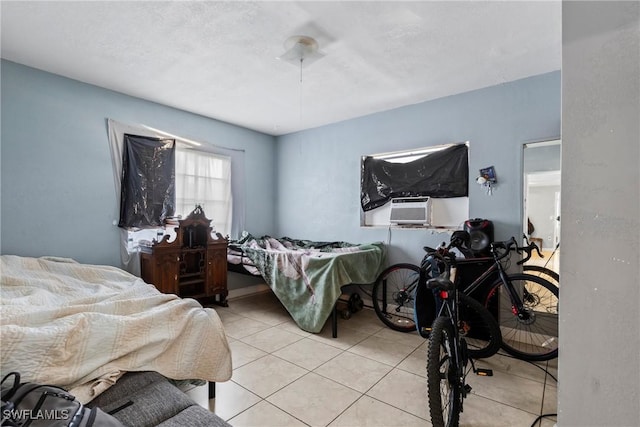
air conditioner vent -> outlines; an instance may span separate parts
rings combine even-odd
[[[431,203],[429,197],[408,197],[404,198],[395,198],[391,200],[390,219],[390,223],[400,225],[404,224],[423,225],[430,225],[431,221]]]

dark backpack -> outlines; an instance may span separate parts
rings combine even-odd
[[[27,424],[31,427],[124,427],[117,419],[97,408],[87,408],[72,395],[62,388],[55,386],[32,383],[20,383],[20,374],[16,372],[11,372],[2,379],[1,388],[2,411],[1,426],[22,426]],[[14,382],[10,384],[9,377],[14,376]]]

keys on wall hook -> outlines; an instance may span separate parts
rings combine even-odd
[[[488,195],[493,195],[493,187],[497,182],[495,170],[496,169],[492,166],[486,168],[480,169],[480,175],[476,178],[476,182],[480,185],[484,187]]]

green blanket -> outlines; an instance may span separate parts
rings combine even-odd
[[[278,239],[268,236],[257,239],[246,232],[241,240],[230,243],[241,247],[246,256],[254,263],[265,280],[302,330],[314,333],[320,332],[340,295],[342,286],[350,284],[369,284],[374,282],[382,267],[385,253],[383,243],[379,242],[368,244],[354,244],[343,242],[317,242],[284,238]]]

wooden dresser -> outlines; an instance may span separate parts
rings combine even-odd
[[[159,242],[154,241],[153,245],[149,247],[141,247],[141,274],[144,281],[156,286],[158,290],[164,293],[172,293],[182,297],[194,298],[204,304],[215,303],[227,307],[227,241],[220,233],[215,233],[216,239],[212,234],[211,220],[207,219],[201,207],[199,205],[186,219],[178,221],[179,225],[175,228],[176,238],[170,243],[168,234]]]

